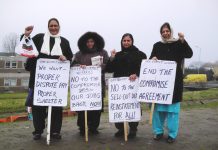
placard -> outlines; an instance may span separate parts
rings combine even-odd
[[[163,104],[172,104],[172,102],[174,87],[176,71],[176,66],[177,66],[176,62],[172,61],[152,60],[143,60],[141,64],[138,93],[137,95],[140,102],[156,103]]]
[[[34,99],[34,105],[41,106],[67,106],[68,83],[69,79],[70,61],[62,61],[55,59],[38,59],[37,61],[35,77]]]
[[[135,122],[141,120],[141,113],[140,104],[137,100],[137,93],[138,79],[134,80],[136,81],[131,81],[130,82],[129,77],[122,77],[120,78],[113,78],[109,79],[108,91],[109,109],[109,122],[125,122],[123,121],[131,122]]]
[[[98,66],[86,66],[85,68],[77,67],[72,67],[70,71],[70,105],[71,111],[76,111],[95,110],[101,110],[102,108],[102,95],[101,76],[101,68]]]

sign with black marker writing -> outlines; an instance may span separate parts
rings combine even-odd
[[[137,95],[140,102],[156,103],[163,104],[171,104],[172,102],[174,87],[176,71],[176,66],[177,66],[176,62],[172,61],[152,60],[143,60],[141,64],[138,93]]]
[[[62,61],[55,59],[38,59],[37,62],[35,78],[34,100],[34,105],[41,106],[67,106],[68,83],[69,79],[70,61]]]
[[[97,66],[86,66],[85,68],[77,67],[72,67],[70,71],[70,107],[72,111],[76,111],[95,110],[101,110],[102,108],[102,95],[101,76],[101,68]]]
[[[137,93],[138,79],[134,80],[136,81],[131,81],[130,82],[129,77],[122,77],[120,78],[113,78],[109,79],[108,91],[109,107],[109,122],[122,122],[126,121],[129,122],[133,122],[141,120],[141,113],[140,104],[137,100]]]

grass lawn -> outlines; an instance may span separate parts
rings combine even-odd
[[[6,94],[6,93],[0,95],[0,116],[5,116],[2,114],[10,113],[14,113],[25,112],[25,106],[24,106],[27,94],[28,93],[18,93]],[[184,94],[184,98],[183,96],[184,101],[190,101],[188,100],[194,101],[205,100],[218,99],[218,88],[213,88],[215,89],[211,89],[199,91],[185,91]],[[218,101],[214,101],[216,102],[207,103],[203,105],[198,103],[197,103],[193,105],[183,105],[183,102],[182,104],[182,108],[186,109],[187,108],[202,108],[207,107],[211,108],[214,107],[218,107]],[[106,96],[105,101],[105,105],[107,105],[108,101]],[[69,103],[68,101],[68,106],[64,109],[69,109]]]

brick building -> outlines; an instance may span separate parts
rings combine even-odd
[[[24,64],[25,66],[26,59],[25,57],[19,56],[13,56],[9,53],[0,53],[0,92],[18,92],[27,91],[28,87],[29,77],[29,72],[25,71]]]

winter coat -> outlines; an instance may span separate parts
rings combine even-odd
[[[183,64],[184,58],[191,58],[193,54],[192,50],[186,41],[185,41],[182,43],[179,39],[178,41],[170,43],[168,43],[158,42],[154,44],[152,52],[150,58],[157,57],[157,59],[161,60],[165,60],[174,61],[177,63],[176,76],[175,81],[173,98],[172,103],[180,102],[182,101],[183,85],[183,70],[182,66]]]
[[[28,58],[26,62],[25,69],[28,71],[30,71],[29,88],[34,89],[35,79],[36,63],[39,58],[56,59],[60,58],[58,57],[60,56],[53,56],[44,54],[40,52],[43,42],[44,34],[36,34],[32,39],[39,53],[38,57],[32,58]],[[62,37],[61,38],[61,44],[60,44],[62,51],[63,55],[67,58],[67,60],[71,61],[73,56],[73,54],[71,50],[70,45],[68,40]],[[55,39],[51,37],[50,40],[50,51],[51,51],[54,45],[55,41]]]

